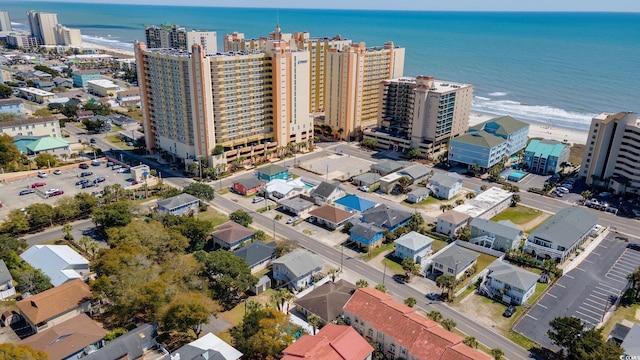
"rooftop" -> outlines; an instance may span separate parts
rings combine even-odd
[[[17,302],[16,304],[22,315],[29,319],[34,324],[38,324],[74,309],[92,297],[89,286],[80,279],[76,279],[42,292]]]
[[[511,265],[501,261],[499,259],[491,263],[487,269],[488,273],[487,275],[494,279],[500,280],[502,282],[518,289],[526,291],[536,284],[540,276],[525,270],[519,267]]]
[[[552,140],[544,140],[532,139],[527,146],[524,153],[533,153],[534,157],[546,158],[550,156],[555,157],[559,157],[567,146],[566,144]]]
[[[46,91],[39,89],[31,87],[27,87],[25,88],[20,88],[20,92],[21,91],[34,94],[36,95],[45,96],[54,96],[55,94],[51,92]]]
[[[529,124],[515,119],[509,116],[503,116],[491,119],[483,123],[470,127],[470,130],[477,131],[484,130],[491,133],[508,136],[524,128],[528,128]]]
[[[513,193],[496,187],[492,187],[477,195],[474,199],[469,199],[466,203],[456,206],[454,210],[461,213],[466,214],[473,218],[478,217],[502,202],[511,199]]]
[[[513,239],[522,236],[523,232],[516,227],[513,223],[509,221],[509,225],[503,222],[495,222],[490,220],[479,218],[475,218],[471,220],[470,227],[482,230],[489,233],[509,239]]]
[[[351,326],[328,324],[319,331],[315,336],[305,335],[282,351],[284,355],[283,360],[309,359],[312,360],[359,360],[366,359],[373,351],[372,346],[363,338]]]
[[[49,116],[45,117],[15,120],[13,121],[0,122],[0,128],[4,128],[23,125],[32,124],[37,124],[49,122],[58,122],[58,120],[53,116]]]
[[[21,254],[20,257],[33,267],[41,270],[45,275],[49,277],[53,286],[58,286],[72,279],[82,278],[84,276],[76,270],[89,270],[89,261],[82,256],[67,245],[34,245]]]
[[[384,173],[388,173],[396,171],[401,169],[405,167],[404,166],[403,164],[399,162],[391,160],[385,160],[381,162],[376,164],[371,165],[371,169],[375,171],[383,172]]]
[[[249,189],[256,188],[265,183],[255,177],[249,177],[251,178],[241,179],[236,181],[236,183],[242,184],[245,188]]]
[[[319,196],[324,197],[328,197],[339,187],[339,183],[335,183],[335,184],[324,181],[322,181],[318,186],[311,191],[310,196],[312,197]]]
[[[493,148],[498,146],[506,142],[506,139],[503,138],[490,133],[484,130],[480,130],[478,131],[472,132],[459,136],[450,140],[452,144],[457,143],[462,143],[487,148]]]
[[[314,206],[314,203],[310,201],[304,199],[300,197],[295,197],[291,198],[287,198],[279,200],[278,203],[291,209],[293,209],[296,211],[303,211],[308,209]]]
[[[459,224],[463,222],[468,220],[470,217],[469,215],[455,211],[456,210],[450,210],[446,212],[445,212],[437,217],[438,221],[439,220],[445,221],[452,224]]]
[[[219,225],[216,229],[211,235],[216,238],[228,244],[233,244],[246,238],[252,236],[255,232],[252,230],[237,223],[232,221],[225,222],[227,223]]]
[[[374,224],[368,223],[357,223],[353,225],[350,231],[351,236],[362,237],[368,239],[373,235],[379,233],[384,233],[384,229]]]
[[[88,80],[86,84],[93,85],[105,88],[118,88],[118,85],[109,80],[103,79],[100,79],[96,80]]]
[[[395,244],[403,246],[409,249],[418,250],[416,249],[421,249],[431,244],[434,240],[434,239],[416,232],[415,231],[411,231],[394,241]]]
[[[260,168],[256,170],[259,174],[260,173],[268,175],[274,175],[279,174],[283,172],[288,171],[287,169],[281,166],[275,164],[271,164],[264,167]]]
[[[1,106],[10,105],[14,105],[21,104],[24,102],[20,99],[16,98],[10,98],[6,99],[0,99],[0,108]]]
[[[209,359],[210,360],[236,360],[241,358],[243,354],[228,344],[218,337],[208,332],[207,334],[196,340],[176,350],[172,355],[178,355],[175,359],[185,360]]]
[[[372,223],[382,227],[388,227],[390,228],[402,223],[411,218],[412,214],[411,212],[401,209],[388,206],[385,204],[370,209],[364,212],[363,213],[363,221],[367,223]]]
[[[434,256],[432,258],[433,261],[441,264],[449,268],[454,269],[458,265],[465,266],[478,258],[479,254],[475,252],[459,246],[454,245],[440,251]],[[463,270],[461,268],[457,270]]]
[[[33,152],[39,152],[44,151],[61,148],[65,148],[69,146],[69,142],[65,140],[59,138],[49,137],[48,136],[39,139],[27,145],[27,149]]]
[[[410,166],[399,171],[398,172],[399,174],[404,175],[409,177],[413,180],[421,178],[427,176],[431,172],[430,168],[422,164],[416,164],[411,166]]]
[[[308,273],[314,269],[324,265],[323,259],[313,253],[300,249],[296,249],[291,252],[286,254],[272,262],[275,264],[281,264],[287,267],[296,279],[297,278]]]
[[[165,209],[171,210],[184,205],[195,202],[199,202],[199,199],[192,195],[185,193],[184,193],[165,199],[157,201],[157,206]]]
[[[361,198],[356,195],[350,194],[336,200],[335,203],[341,205],[346,208],[351,209],[362,212],[367,210],[375,206],[376,204],[375,202],[362,198]]]
[[[234,251],[235,255],[245,260],[251,268],[263,262],[264,260],[275,256],[275,242],[268,243],[266,244],[260,241],[257,241],[242,247]]]
[[[156,328],[153,324],[146,323],[109,342],[102,348],[84,357],[83,360],[99,360],[128,359],[137,359],[142,358],[145,351],[149,343],[155,344]]]
[[[457,183],[462,181],[462,177],[455,173],[435,173],[431,178],[430,183],[451,188]]]
[[[553,242],[553,246],[559,245],[569,249],[580,237],[591,229],[597,224],[598,217],[589,211],[577,206],[562,209],[538,227],[529,235],[529,239],[533,239],[536,237]]]
[[[336,207],[328,205],[325,205],[321,207],[313,210],[309,212],[309,215],[314,216],[318,218],[326,220],[335,224],[338,224],[354,216],[354,214],[348,212]]]
[[[316,288],[304,296],[296,300],[297,304],[308,311],[319,316],[323,320],[328,323],[337,318],[343,311],[343,307],[358,287],[342,279],[335,282],[329,281]]]
[[[5,260],[0,259],[0,286],[7,284],[7,282],[12,281],[12,277],[4,261]]]

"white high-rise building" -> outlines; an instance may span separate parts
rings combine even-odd
[[[157,26],[145,26],[146,47],[149,49],[159,48],[170,49],[178,49],[190,52],[193,45],[198,44],[202,46],[207,56],[215,55],[217,52],[217,33],[212,31],[207,32],[201,31],[188,30],[175,24],[165,24]]]
[[[1,11],[0,9],[0,32],[8,32],[12,31],[12,28],[10,20],[8,11]]]
[[[79,29],[71,29],[59,24],[55,26],[56,41],[57,45],[61,45],[73,47],[78,47],[82,46],[82,42],[81,33]]]
[[[57,45],[57,38],[55,28],[58,25],[57,14],[51,13],[47,13],[32,11],[28,11],[28,19],[32,36],[37,38],[41,45]]]

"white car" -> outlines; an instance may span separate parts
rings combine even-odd
[[[358,187],[359,190],[364,192],[368,192],[369,190],[370,189],[366,186],[362,185],[363,186]]]
[[[566,194],[570,192],[569,191],[567,188],[560,186],[562,187],[557,187],[556,190],[558,192]]]
[[[566,188],[570,190],[574,189],[573,188],[573,186],[571,184],[567,183],[563,184],[562,183],[562,187]]]
[[[254,197],[252,201],[253,203],[257,203],[265,200],[264,197],[259,196],[255,196],[257,197]]]
[[[297,216],[293,217],[292,217],[288,219],[286,223],[289,224],[291,224],[297,221],[298,219],[299,221],[299,217]]]
[[[43,178],[47,178],[48,175],[47,174],[45,171],[39,171],[38,173],[38,177]]]
[[[59,189],[53,188],[48,190],[45,193],[46,196],[52,195],[51,194],[56,192],[60,190]]]

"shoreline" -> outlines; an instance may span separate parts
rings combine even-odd
[[[556,126],[550,126],[545,124],[524,120],[517,119],[527,123],[530,125],[528,138],[539,138],[556,141],[569,144],[585,144],[588,137],[588,131]],[[473,126],[497,117],[498,116],[472,111],[469,118],[469,126]]]

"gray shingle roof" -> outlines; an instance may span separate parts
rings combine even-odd
[[[415,250],[420,249],[430,244],[435,240],[427,236],[418,233],[413,230],[394,241],[396,245],[397,244],[401,245],[409,249]]]
[[[399,171],[398,172],[399,174],[408,176],[414,180],[417,179],[427,176],[430,173],[431,169],[430,169],[426,166],[422,164],[417,164],[410,166]]]
[[[351,235],[361,237],[368,239],[372,238],[372,235],[376,233],[384,233],[384,229],[373,224],[367,223],[357,223],[351,228],[350,233]]]
[[[458,182],[462,181],[462,177],[457,174],[453,173],[435,173],[430,180],[431,184],[436,185],[448,187],[452,187]]]
[[[250,177],[252,178],[241,179],[235,182],[242,184],[245,188],[250,189],[258,187],[264,182],[254,177]]]
[[[382,175],[375,173],[368,172],[354,177],[354,181],[355,180],[369,184],[373,184],[377,182],[378,182]]]
[[[273,257],[275,253],[276,242],[266,243],[266,244],[260,241],[256,241],[237,250],[233,252],[237,256],[244,259],[249,265],[252,268],[265,260]]]
[[[292,274],[296,278],[308,273],[316,268],[324,265],[324,261],[317,255],[301,249],[297,249],[273,261],[274,264],[281,264],[287,267]]]
[[[12,277],[4,261],[5,260],[0,259],[0,285],[3,285],[7,283],[12,280]]]
[[[621,346],[622,346],[626,354],[640,354],[640,325],[634,323],[629,331],[626,336]]]
[[[140,326],[132,330],[108,343],[102,348],[82,358],[88,360],[107,360],[120,359],[124,357],[127,359],[136,359],[143,356],[145,348],[150,344],[155,345],[156,329],[154,325],[148,323]]]
[[[384,173],[389,173],[397,171],[403,168],[404,166],[403,164],[395,161],[389,160],[385,160],[380,163],[371,165],[371,169],[377,171]]]
[[[428,188],[424,187],[419,187],[415,189],[408,193],[408,195],[420,196],[424,195],[428,195],[430,194],[430,190]]]
[[[270,164],[270,165],[257,169],[258,172],[263,174],[270,175],[275,175],[283,172],[287,170],[287,169],[281,166],[274,164]]]
[[[199,199],[189,194],[184,193],[163,200],[159,200],[157,203],[158,207],[160,207],[171,210],[178,207],[195,201],[199,201]]]
[[[371,223],[380,226],[389,227],[393,227],[407,220],[412,216],[411,212],[395,208],[390,207],[387,205],[382,205],[366,210],[363,214],[363,221],[367,223]]]
[[[311,191],[310,195],[311,197],[320,196],[327,198],[328,197],[338,188],[339,184],[334,184],[323,181],[318,185],[318,186]]]
[[[330,281],[320,286],[299,299],[296,300],[296,303],[303,308],[317,315],[327,323],[332,321],[343,313],[343,307],[351,297],[357,286],[343,280],[339,280],[334,283]]]
[[[471,228],[476,228],[492,234],[510,239],[513,239],[522,235],[522,231],[518,229],[503,223],[495,222],[488,220],[480,218],[474,218],[470,223]]]
[[[462,143],[467,144],[474,145],[486,148],[492,148],[498,146],[506,141],[504,138],[494,135],[484,130],[480,130],[462,135],[455,138],[451,140],[451,144],[458,143]]]
[[[597,224],[598,217],[590,212],[580,207],[575,206],[567,208],[561,210],[552,217],[546,221],[529,235],[530,240],[536,237],[547,240],[552,241],[554,249],[558,245],[569,248],[574,244],[577,239],[587,232]]]
[[[278,202],[282,205],[295,210],[296,211],[303,211],[310,208],[314,206],[314,203],[311,202],[301,198],[302,197],[293,197],[295,198],[283,199]]]
[[[539,278],[539,275],[530,272],[503,262],[499,260],[496,260],[487,268],[489,276],[513,287],[523,290],[527,290],[536,284]]]
[[[456,245],[453,245],[445,250],[440,252],[432,258],[433,262],[439,263],[451,269],[455,269],[457,262],[459,266],[463,266],[471,262],[476,259],[480,255],[475,252]]]

